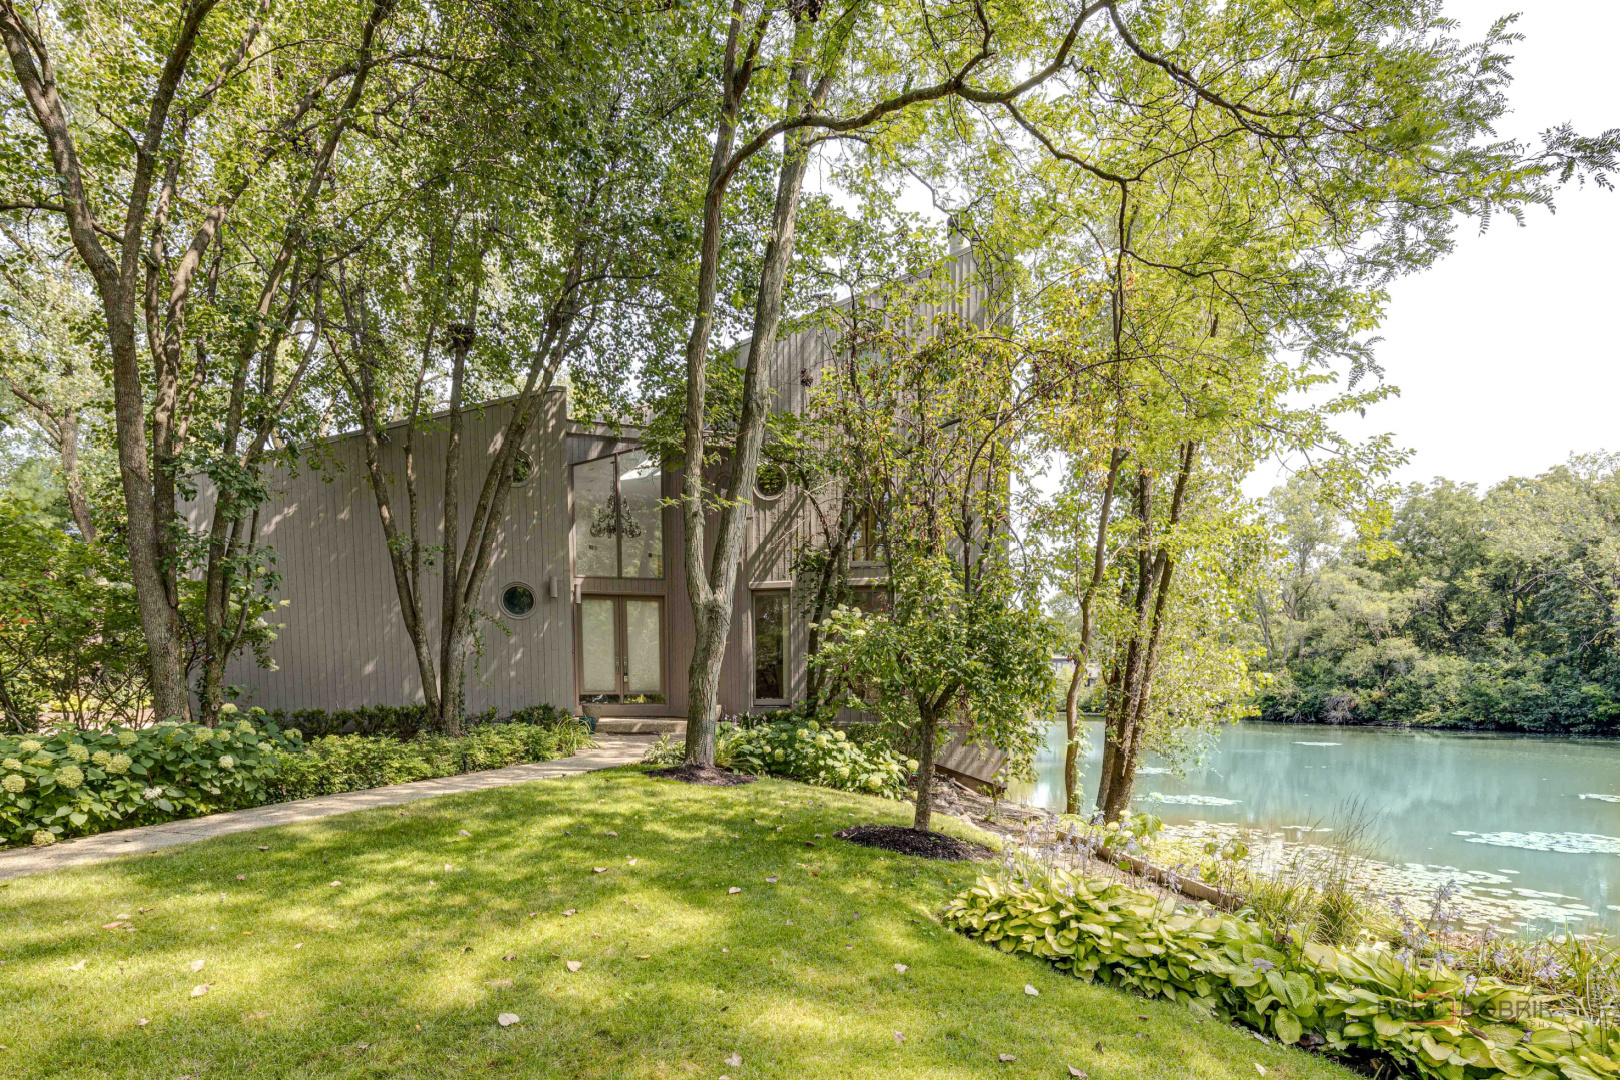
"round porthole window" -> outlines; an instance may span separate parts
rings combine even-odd
[[[755,489],[757,496],[764,500],[773,500],[782,495],[787,486],[787,475],[780,465],[770,462],[765,462],[760,465],[756,474]]]
[[[513,486],[521,486],[534,475],[535,468],[533,460],[528,453],[520,451],[511,465],[512,481]]]
[[[502,592],[501,605],[506,614],[515,618],[524,618],[531,613],[535,605],[535,595],[528,585],[520,583],[512,583]]]

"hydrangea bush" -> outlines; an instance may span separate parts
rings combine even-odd
[[[850,741],[844,731],[825,728],[817,721],[789,719],[763,723],[747,728],[724,724],[716,742],[725,744],[731,768],[742,772],[783,776],[814,785],[901,799],[908,792],[908,778],[917,766],[916,760],[903,760],[886,747],[872,745],[861,747]]]
[[[249,718],[231,707],[218,727],[166,721],[145,729],[115,727],[100,731],[65,730],[46,736],[0,736],[0,845],[47,845],[65,837],[266,803],[280,754],[302,750],[301,732],[268,722],[258,709]]]

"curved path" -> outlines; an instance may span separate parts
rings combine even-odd
[[[572,776],[640,761],[655,736],[598,734],[593,747],[571,757],[264,806],[154,825],[106,832],[44,847],[0,850],[0,880],[171,847],[238,832],[261,829],[452,794],[489,789],[537,780]]]

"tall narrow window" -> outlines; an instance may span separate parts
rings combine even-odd
[[[655,578],[663,577],[662,478],[661,468],[644,451],[637,450],[574,465],[574,523],[576,574],[586,577]]]
[[[789,594],[785,592],[761,592],[753,594],[754,686],[755,702],[778,702],[787,700],[787,657]]]

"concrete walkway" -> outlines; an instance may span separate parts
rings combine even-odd
[[[234,833],[313,820],[378,807],[392,806],[440,796],[496,788],[530,781],[578,775],[638,761],[655,740],[651,735],[597,735],[598,746],[567,758],[289,802],[161,824],[113,831],[42,847],[0,851],[0,879],[13,878],[66,867],[109,860],[124,855],[144,853]]]

